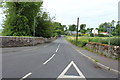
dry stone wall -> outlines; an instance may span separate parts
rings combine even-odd
[[[1,43],[0,47],[17,47],[26,46],[30,46],[39,44],[53,41],[55,38],[50,38],[36,37],[19,37],[5,36],[1,36],[0,39],[0,45]]]
[[[106,44],[96,43],[90,42],[86,44],[86,48],[90,50],[91,51],[95,52],[104,56],[116,59],[120,58],[120,46],[110,46]]]

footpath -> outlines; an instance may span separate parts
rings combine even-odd
[[[76,46],[70,43],[72,47],[76,50],[81,54],[86,57],[90,60],[92,61],[101,67],[106,69],[120,74],[120,68],[119,70],[120,64],[120,62],[117,60],[112,59],[108,58],[96,53],[94,53],[90,51],[84,49]]]

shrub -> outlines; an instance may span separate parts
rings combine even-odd
[[[97,35],[100,37],[109,37],[109,35],[99,34]]]
[[[78,42],[78,46],[83,47],[89,42],[86,40],[79,40]]]
[[[89,35],[92,37],[94,37],[94,34],[92,33]]]
[[[111,38],[110,41],[111,45],[113,45],[120,46],[120,37],[116,38]]]
[[[89,38],[89,42],[101,42],[102,40],[102,38],[98,38],[94,37],[95,38]]]
[[[110,38],[110,45],[113,45],[120,46],[120,37],[116,38]],[[103,44],[108,44],[109,38],[105,39],[102,39],[101,42]]]

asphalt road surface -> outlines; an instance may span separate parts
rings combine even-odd
[[[21,47],[7,48],[3,48],[2,51],[2,74],[3,80],[15,80],[13,79],[20,80],[24,80],[28,79],[28,80],[32,79],[35,80],[35,79],[39,80],[44,79],[44,78],[49,80],[52,79],[60,79],[64,78],[65,80],[67,79],[69,80],[73,78],[76,79],[80,80],[83,79],[91,79],[96,78],[95,80],[100,79],[101,80],[111,78],[108,80],[117,80],[112,78],[118,78],[118,74],[101,68],[89,60],[81,54],[76,51],[76,50],[72,48],[70,43],[66,41],[63,37],[61,37],[54,41],[53,42],[39,45],[32,47],[34,46],[28,47]]]

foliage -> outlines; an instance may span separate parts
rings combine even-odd
[[[109,35],[99,34],[98,33],[98,37],[109,37]]]
[[[115,28],[113,32],[112,31],[112,35],[116,36],[120,36],[120,27],[119,23],[118,23]]]
[[[107,27],[111,27],[113,25],[109,22],[106,22],[99,25],[99,32],[107,32],[106,26]]]
[[[34,19],[36,20],[35,23],[36,21],[35,26],[35,36],[40,37],[46,37],[47,38],[52,36],[53,35],[53,31],[52,28],[53,30],[51,18],[49,16],[47,12],[43,12],[43,13],[38,14],[36,18]]]
[[[54,33],[57,33],[57,35],[63,35],[64,33],[64,28],[67,26],[60,24],[62,23],[56,22],[52,23],[54,24]]]
[[[4,13],[5,13],[6,17],[3,27],[4,28],[2,33],[4,34],[2,35],[9,36],[31,36],[44,37],[48,38],[53,36],[57,36],[63,34],[64,34],[64,29],[65,25],[60,25],[62,24],[58,22],[54,22],[51,20],[53,20],[48,13],[49,12],[44,11],[42,8],[42,6],[43,2],[6,2],[4,6],[2,6],[6,9]]]
[[[80,32],[83,34],[85,34],[86,31],[85,26],[86,28],[86,24],[81,24],[80,27]]]
[[[80,39],[79,39],[77,43],[78,45],[77,46],[83,47],[88,43],[88,39],[84,38]],[[75,38],[72,38],[68,36],[65,38],[70,42],[74,44],[76,44],[76,42]]]
[[[73,25],[69,25],[69,31],[76,31],[76,25],[74,23]]]
[[[108,44],[109,38],[110,37],[79,37],[78,44],[78,46],[83,47],[89,42],[99,43],[104,44]],[[110,45],[120,46],[120,37],[111,37],[110,40]],[[67,40],[68,40],[74,44],[75,44],[75,38],[73,37],[67,36]]]
[[[3,31],[3,35],[10,36],[32,36],[33,34],[34,18],[40,10],[41,5],[42,7],[42,2],[31,2],[33,3],[29,2],[6,2],[4,6],[6,9],[6,11],[4,12],[6,15],[6,17],[3,28],[4,28]]]

